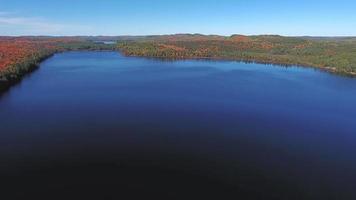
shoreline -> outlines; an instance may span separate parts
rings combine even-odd
[[[2,76],[0,80],[0,97],[9,90],[12,86],[16,85],[21,82],[23,78],[27,75],[32,73],[37,70],[42,62],[50,58],[57,53],[60,53],[58,52],[54,52],[40,58],[33,63],[31,63],[27,66],[25,70],[20,70],[20,72],[16,74],[14,73],[8,72],[0,72],[1,77]],[[19,67],[24,67],[23,63],[22,65],[21,63]]]
[[[73,43],[67,43],[69,44],[64,43],[64,47],[62,43],[54,44],[54,49],[43,47],[41,48],[47,49],[45,53],[41,54],[35,59],[30,60],[29,62],[25,60],[29,58],[23,58],[23,60],[12,65],[10,65],[0,70],[0,98],[4,94],[13,86],[21,82],[24,76],[30,74],[40,67],[40,64],[44,61],[50,58],[56,54],[61,53],[73,51],[96,51],[100,52],[105,51],[113,51],[117,52],[116,46],[108,45],[104,45],[96,44],[89,42],[77,41]]]
[[[37,70],[40,67],[41,63],[57,54],[68,52],[84,51],[95,52],[101,52],[112,51],[110,50],[91,50],[87,49],[89,50],[58,50],[42,57],[35,61],[35,62],[28,65],[25,70],[21,70],[19,73],[3,72],[0,71],[0,97],[4,94],[11,89],[11,87],[16,85],[20,83],[25,76],[30,74]],[[20,65],[19,67],[23,67],[25,65],[21,64]],[[118,52],[116,51],[114,50],[114,52]]]
[[[173,57],[137,55],[133,55],[127,54],[123,51],[119,50],[96,50],[85,49],[81,50],[64,50],[56,51],[45,56],[41,58],[34,63],[30,64],[26,70],[22,71],[18,74],[13,74],[9,73],[1,76],[6,76],[7,80],[0,80],[0,97],[5,93],[13,86],[21,82],[24,77],[29,74],[37,70],[42,62],[52,57],[56,54],[70,52],[86,51],[91,52],[109,52],[109,51],[121,53],[123,55],[127,57],[131,57],[146,58],[166,60],[174,61],[187,60],[196,60],[217,61],[233,61],[247,63],[252,63],[268,65],[272,65],[278,67],[298,67],[305,68],[314,69],[318,70],[322,72],[326,72],[334,75],[352,78],[356,78],[356,72],[339,72],[335,70],[337,69],[331,68],[321,67],[309,65],[296,64],[292,64],[288,63],[288,64],[281,62],[280,63],[274,62],[269,62],[256,60],[240,59],[235,58],[215,57]]]
[[[294,64],[279,62],[274,62],[262,61],[251,59],[252,60],[246,59],[229,58],[221,57],[193,57],[195,56],[189,57],[191,56],[185,57],[173,57],[157,56],[139,55],[131,54],[127,54],[123,51],[118,51],[124,55],[124,56],[131,57],[145,58],[158,59],[175,61],[184,60],[192,60],[223,61],[233,61],[247,63],[252,63],[268,65],[272,65],[278,67],[297,67],[313,69],[318,70],[322,72],[325,72],[338,76],[353,78],[356,78],[356,72],[342,72],[338,71],[334,68],[328,67],[323,67],[304,64]]]

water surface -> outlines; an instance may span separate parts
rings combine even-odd
[[[246,199],[356,199],[356,173],[356,105],[356,80],[305,68],[252,64],[228,61],[187,60],[183,61],[164,61],[143,58],[125,57],[115,52],[69,52],[56,55],[42,63],[39,70],[30,75],[0,98],[0,165],[2,180],[13,199],[33,197],[55,199],[104,199],[119,198],[124,195],[139,196],[144,195],[168,198],[199,198],[214,197],[218,199],[235,199],[240,196]]]

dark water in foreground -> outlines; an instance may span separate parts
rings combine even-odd
[[[171,199],[202,199],[206,198],[225,199],[302,199],[356,199],[356,80],[304,68],[288,68],[223,61],[178,61],[174,62],[124,57],[114,52],[71,52],[56,55],[43,63],[39,69],[0,98],[0,156],[1,182],[6,184],[1,195],[10,194],[6,199],[119,199],[128,195],[133,199],[142,196]]]

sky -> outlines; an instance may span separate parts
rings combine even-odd
[[[185,33],[193,33],[227,35],[238,34],[250,35],[271,34],[290,36],[356,36],[356,0],[296,0],[292,1],[286,0],[0,0],[0,35],[16,36],[23,35],[50,35],[63,36],[86,35],[106,35],[110,36],[123,35],[155,35]]]

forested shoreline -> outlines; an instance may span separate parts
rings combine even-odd
[[[171,59],[220,59],[283,65],[294,65],[317,68],[337,74],[356,77],[356,38],[351,37],[335,38],[297,37],[285,37],[274,35],[251,36],[235,35],[227,37],[225,36],[193,34],[178,34],[176,35],[148,36],[129,36],[107,37],[103,36],[93,37],[0,37],[0,93],[6,90],[12,85],[20,81],[23,76],[36,69],[40,62],[58,52],[78,50],[110,50],[119,51],[127,56],[138,56]],[[104,41],[115,41],[109,44]]]
[[[22,77],[31,72],[36,70],[41,62],[52,56],[55,52],[49,52],[47,53],[34,58],[31,58],[15,64],[13,66],[9,67],[4,70],[0,72],[0,93],[5,91],[10,87],[15,84],[21,81]]]
[[[0,94],[13,85],[21,81],[22,77],[38,68],[39,64],[56,53],[67,51],[84,50],[112,50],[116,49],[114,45],[108,45],[87,40],[81,38],[67,37],[55,38],[57,37],[0,37]]]
[[[139,40],[123,41],[119,42],[118,49],[124,54],[128,56],[139,56],[178,59],[187,59],[204,58],[234,60],[241,61],[262,63],[284,65],[293,65],[318,68],[324,70],[337,74],[349,76],[356,76],[356,38],[313,38],[291,37],[286,37],[270,35],[262,36],[251,36],[235,35],[230,37],[197,35],[177,35],[175,36],[161,36]]]

